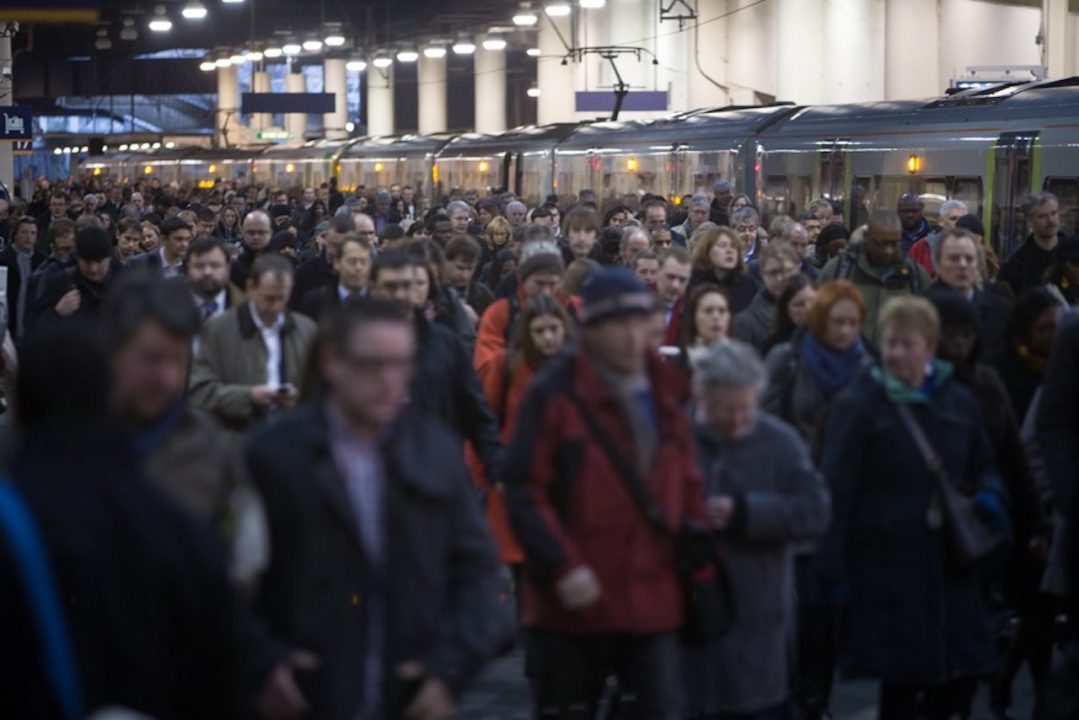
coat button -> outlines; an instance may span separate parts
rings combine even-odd
[[[362,602],[362,596],[356,593],[353,593],[350,598],[350,604],[354,607],[358,607]]]

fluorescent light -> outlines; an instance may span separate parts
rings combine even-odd
[[[281,48],[274,47],[270,47],[265,49],[263,53],[264,57],[269,58],[276,58],[280,57],[283,53]]]
[[[246,51],[244,54],[245,59],[249,61],[255,62],[259,61],[263,59],[263,53],[259,51]]]
[[[223,3],[230,4],[240,4],[244,2],[244,0],[222,0]]]
[[[88,153],[89,149],[87,146],[83,146],[79,151],[79,152],[84,153]]]
[[[362,60],[351,60],[346,63],[346,70],[353,72],[365,72],[367,65],[366,61]]]
[[[526,50],[526,54],[530,57],[537,57],[541,56],[542,52],[539,48],[530,48]]]
[[[126,144],[121,144],[119,147],[120,152],[126,152],[128,149],[128,145]]]
[[[505,40],[497,37],[490,37],[483,41],[482,45],[485,50],[492,51],[500,51],[505,49],[507,44]]]
[[[152,149],[160,149],[161,145],[161,143],[160,142],[156,142],[152,144]]]
[[[216,66],[215,62],[209,60],[201,62],[199,66],[200,70],[207,72],[215,70]]]
[[[426,58],[433,59],[438,59],[446,57],[447,52],[446,48],[442,46],[429,46],[424,49],[423,53]]]
[[[376,68],[383,69],[388,68],[393,62],[392,58],[383,55],[375,58],[372,63]]]
[[[215,67],[220,68],[227,68],[232,64],[230,58],[225,57],[215,60]]]
[[[296,43],[288,43],[283,46],[282,50],[285,55],[295,55],[299,54],[302,50],[302,46]]]
[[[350,133],[355,131],[356,126],[354,122],[350,121],[347,121],[345,127],[346,131]]]
[[[190,0],[184,7],[182,10],[182,16],[187,19],[199,20],[205,18],[208,13],[206,7],[199,2],[199,0]]]
[[[331,47],[339,47],[345,45],[346,39],[343,35],[337,34],[329,34],[324,41],[326,46]]]
[[[532,86],[528,88],[526,92],[527,96],[531,98],[538,98],[541,94],[540,88]]]
[[[149,29],[154,32],[167,32],[171,30],[172,26],[172,22],[167,18],[156,18],[158,19],[151,20],[148,25]]]
[[[321,50],[323,46],[323,41],[316,39],[310,39],[303,42],[302,47],[305,50],[311,52],[316,52]]]
[[[512,19],[514,24],[520,26],[529,27],[534,25],[537,23],[538,19],[537,15],[529,8],[523,8],[514,15]]]
[[[606,0],[579,0],[579,4],[581,8],[586,9],[599,9],[604,7]]]
[[[58,147],[56,149],[55,147],[53,152],[55,155],[59,155],[63,154],[63,149]]]
[[[570,5],[565,2],[555,2],[546,5],[545,10],[546,14],[551,17],[564,17],[570,15],[572,10]]]
[[[402,50],[397,53],[396,58],[399,61],[405,63],[412,63],[418,61],[419,54],[414,50]]]
[[[466,39],[460,39],[452,47],[454,53],[460,55],[465,55],[474,53],[476,48],[475,44]]]
[[[175,142],[170,141],[165,143],[165,148],[167,149],[171,149],[175,148],[176,144]]]
[[[245,56],[241,54],[233,54],[229,59],[231,64],[236,65],[243,64],[246,60]]]

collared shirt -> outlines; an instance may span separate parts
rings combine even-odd
[[[365,288],[355,292],[349,290],[341,284],[337,284],[337,291],[339,299],[342,303],[350,299],[361,298],[367,296],[367,289]]]
[[[164,247],[158,249],[161,262],[161,270],[165,278],[169,279],[180,276],[183,263],[183,259],[181,258],[177,260],[175,264],[170,265],[165,254]]]
[[[199,309],[204,323],[213,317],[215,317],[225,311],[227,303],[227,290],[222,289],[214,298],[208,299],[192,292],[195,303]]]
[[[354,716],[357,720],[380,718],[383,638],[383,595],[378,578],[382,577],[385,560],[385,516],[384,512],[385,478],[383,465],[377,442],[363,443],[350,429],[346,421],[332,404],[327,404],[327,414],[331,452],[349,497],[361,540],[372,570],[373,591],[367,594],[367,635],[363,703]]]
[[[285,320],[284,314],[279,314],[272,326],[266,326],[261,319],[255,309],[253,304],[249,304],[248,307],[253,320],[261,335],[267,350],[266,383],[269,387],[276,389],[281,387],[283,379],[281,375],[282,349],[281,333]]]

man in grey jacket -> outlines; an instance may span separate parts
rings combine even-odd
[[[818,537],[827,527],[830,511],[829,496],[801,438],[779,419],[758,409],[759,397],[766,380],[765,369],[752,347],[737,340],[718,345],[696,368],[694,376],[696,407],[695,430],[709,520],[719,535],[719,549],[737,610],[734,626],[725,634],[705,648],[687,648],[685,655],[691,714],[763,720],[789,717],[788,642],[793,630],[791,555],[794,544]]]

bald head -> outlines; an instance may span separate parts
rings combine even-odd
[[[263,251],[269,243],[271,238],[271,220],[268,214],[260,210],[255,210],[248,214],[244,219],[242,227],[243,241],[248,248],[257,252]]]
[[[922,225],[924,204],[920,196],[915,193],[906,193],[900,197],[897,203],[897,209],[899,218],[903,229],[909,232],[913,232],[919,229]]]
[[[878,267],[886,267],[895,263],[900,259],[899,247],[902,235],[902,228],[899,216],[894,212],[886,210],[876,210],[871,215],[864,241],[866,253],[871,265]]]

